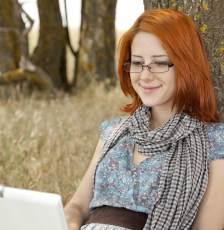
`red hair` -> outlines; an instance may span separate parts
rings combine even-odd
[[[143,103],[133,88],[131,82],[129,74],[123,70],[123,64],[131,58],[131,46],[134,36],[140,31],[152,33],[159,38],[171,61],[175,65],[176,75],[176,89],[173,106],[177,107],[177,112],[184,112],[205,122],[215,122],[219,121],[219,116],[217,111],[217,107],[215,93],[210,73],[209,65],[205,49],[203,45],[201,37],[194,22],[190,17],[179,11],[171,9],[155,9],[157,10],[146,11],[137,19],[133,25],[121,38],[119,44],[118,75],[121,88],[124,94],[132,97],[132,103],[125,106],[122,110],[131,114]]]

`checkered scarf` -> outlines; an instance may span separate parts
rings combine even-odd
[[[151,213],[149,215],[143,230],[190,230],[197,213],[199,205],[202,199],[206,189],[208,181],[208,163],[207,153],[209,146],[206,129],[204,124],[198,120],[184,113],[176,114],[163,126],[154,130],[150,130],[150,108],[143,105],[138,108],[133,115],[129,117],[113,131],[104,147],[104,154],[115,145],[118,138],[129,132],[134,140],[137,150],[141,153],[149,157],[164,151],[166,152],[166,160],[161,174],[156,202]]]

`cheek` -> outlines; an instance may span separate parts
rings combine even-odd
[[[175,70],[172,70],[169,76],[168,75],[168,80],[169,84],[168,82],[169,88],[172,90],[170,91],[175,91],[176,87],[176,75]]]
[[[134,88],[137,83],[137,81],[135,80],[136,79],[130,76],[130,79],[132,87]]]
[[[173,96],[174,96],[174,95],[176,91],[176,80],[174,77],[169,83],[168,87],[169,89],[168,90],[170,95]]]
[[[137,88],[136,85],[137,85],[136,81],[132,78],[130,76],[130,82],[128,82],[129,87],[131,88],[136,92],[137,92]]]

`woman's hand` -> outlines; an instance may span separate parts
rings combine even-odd
[[[80,230],[80,226],[78,224],[74,223],[70,222],[72,223],[68,223],[69,230]]]
[[[85,174],[75,193],[71,199],[65,206],[64,210],[68,225],[69,229],[70,230],[79,230],[82,225],[85,221],[89,214],[89,205],[93,195],[93,190],[92,192],[93,184],[93,177],[95,170],[97,164],[101,156],[102,152],[103,145],[103,141],[99,140],[93,157]]]

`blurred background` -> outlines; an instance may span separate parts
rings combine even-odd
[[[178,0],[82,0],[0,0],[0,162],[0,184],[44,191],[61,193],[64,203],[71,197],[81,179],[94,151],[100,132],[100,123],[115,116],[127,115],[119,110],[129,102],[131,98],[126,98],[120,90],[116,72],[117,46],[120,37],[143,11],[155,8],[174,8],[185,12],[193,18],[203,39],[210,63],[210,67],[216,93],[220,115],[224,121],[224,0],[196,0],[192,1]]]

